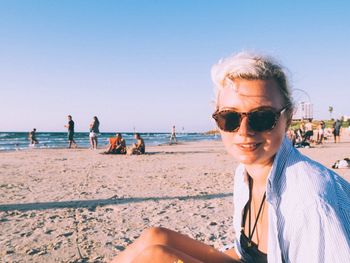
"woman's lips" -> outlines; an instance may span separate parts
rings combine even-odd
[[[256,150],[262,143],[239,143],[235,145],[242,151],[247,152],[252,152]]]

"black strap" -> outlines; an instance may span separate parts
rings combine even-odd
[[[249,200],[245,207],[244,208],[244,212],[241,225],[242,227],[242,231],[244,231],[245,221],[246,223],[246,216],[248,212],[249,214],[248,222],[249,226],[249,230],[248,235],[249,244],[250,246],[252,242],[252,238],[256,228],[258,220],[260,216],[266,197],[266,192],[265,192],[261,202],[257,216],[254,224],[252,232],[251,229],[251,213],[252,193],[252,189],[253,185],[252,184],[252,180],[250,176],[248,177],[249,183]]]

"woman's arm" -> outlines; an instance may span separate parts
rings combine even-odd
[[[138,139],[140,140],[137,140],[137,144],[135,145],[138,150],[142,145],[142,140]]]
[[[240,259],[234,248],[228,250],[227,249],[224,253],[232,258],[238,262],[240,261]]]

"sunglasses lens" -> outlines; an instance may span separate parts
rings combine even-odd
[[[267,131],[273,129],[278,119],[278,114],[272,110],[260,110],[256,111],[250,112],[248,114],[244,112],[244,115],[247,115],[249,127],[254,131],[259,132]],[[233,132],[239,128],[241,124],[241,116],[243,113],[239,113],[234,111],[222,111],[213,114],[213,117],[216,121],[219,128],[224,131]]]
[[[238,113],[234,112],[219,112],[216,116],[216,121],[219,128],[224,131],[233,131],[237,129],[240,125],[240,116]]]
[[[276,113],[270,110],[260,110],[262,111],[251,112],[249,115],[249,120],[248,118],[249,126],[250,126],[252,130],[259,132],[270,130],[275,126],[276,122]]]

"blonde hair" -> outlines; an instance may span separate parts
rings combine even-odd
[[[267,80],[271,79],[275,80],[279,87],[282,96],[286,105],[290,105],[291,111],[293,107],[293,101],[291,93],[291,89],[287,77],[287,73],[283,66],[271,57],[245,51],[244,51],[220,60],[217,64],[213,65],[211,72],[211,76],[216,90],[216,108],[218,108],[218,97],[220,93],[220,90],[231,85],[236,79],[253,80]]]

